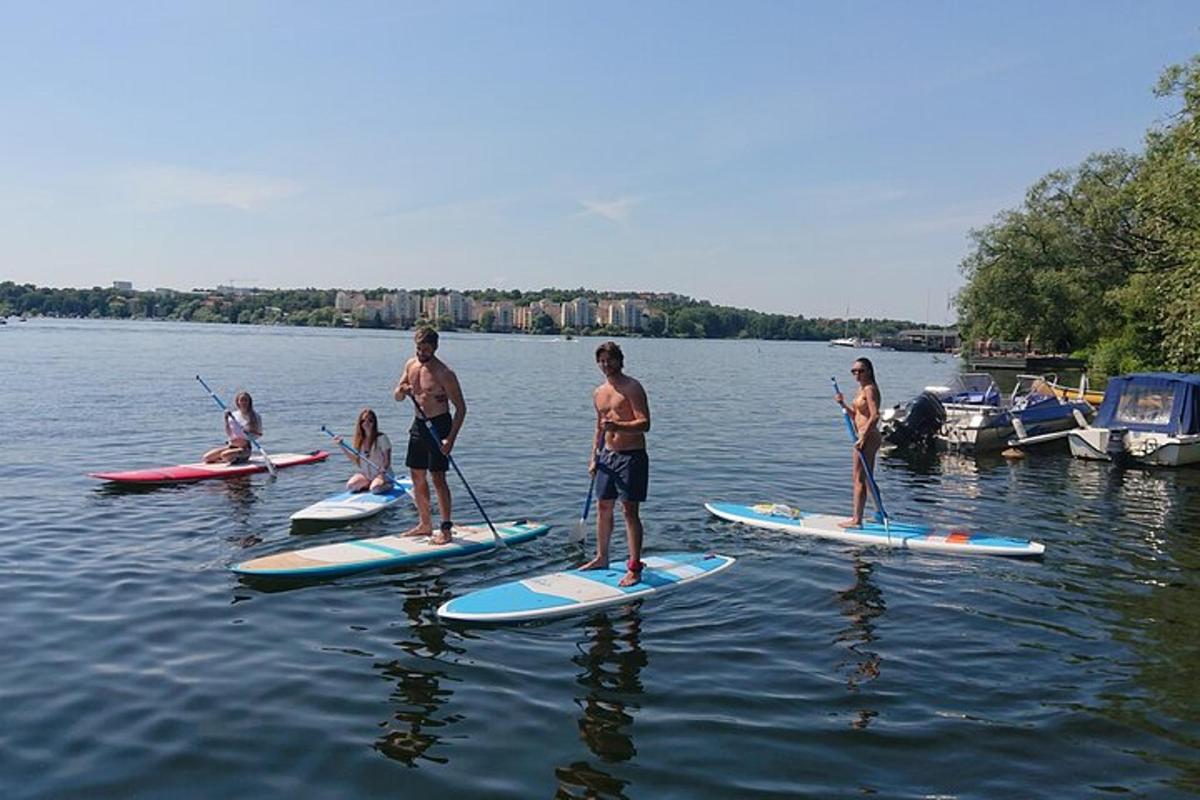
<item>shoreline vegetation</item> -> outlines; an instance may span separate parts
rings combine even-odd
[[[1153,90],[1158,97],[1177,100],[1162,121],[1147,129],[1142,152],[1115,151],[1091,154],[1077,167],[1053,171],[1030,186],[1021,207],[1000,211],[990,224],[971,232],[972,249],[959,266],[967,282],[956,298],[961,339],[966,344],[993,339],[1023,341],[1027,335],[1037,351],[1066,353],[1087,360],[1093,373],[1112,375],[1145,370],[1200,372],[1200,55],[1186,63],[1166,68]]]
[[[441,330],[566,335],[641,336],[653,337],[825,341],[849,335],[868,340],[891,336],[910,328],[944,329],[907,320],[879,319],[810,318],[723,306],[673,293],[606,292],[582,289],[502,290],[490,289],[457,291],[444,288],[409,290],[379,288],[354,292],[332,289],[255,289],[220,286],[215,289],[141,291],[123,287],[54,288],[0,281],[0,315],[157,320],[375,329],[405,329],[428,324]]]

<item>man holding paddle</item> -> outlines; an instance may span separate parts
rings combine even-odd
[[[640,503],[646,499],[648,484],[648,461],[644,434],[650,429],[650,415],[647,396],[640,382],[623,373],[623,353],[615,342],[609,341],[599,346],[594,357],[606,380],[596,388],[593,395],[596,417],[595,442],[603,435],[603,447],[598,453],[593,451],[589,470],[595,477],[595,490],[598,501],[597,514],[597,555],[580,569],[607,569],[609,562],[609,544],[614,525],[614,503],[621,499],[627,533],[629,556],[626,573],[620,581],[619,586],[631,586],[640,582],[643,565],[641,559],[643,528],[640,518]]]
[[[410,429],[406,465],[410,468],[419,523],[403,535],[429,535],[433,544],[442,545],[450,543],[452,535],[452,500],[447,477],[450,453],[466,416],[467,407],[456,374],[436,356],[438,333],[431,328],[419,328],[414,337],[416,355],[408,360],[394,392],[396,401],[413,400],[417,415]],[[432,479],[438,500],[441,522],[437,532],[433,531],[430,493],[426,477],[427,471]],[[426,424],[431,425],[438,441],[437,446]],[[450,414],[450,405],[454,407],[454,415]]]

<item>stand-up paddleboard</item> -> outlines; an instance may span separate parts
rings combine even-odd
[[[617,586],[626,571],[625,566],[600,570],[572,570],[519,580],[487,588],[450,600],[437,609],[440,618],[472,622],[510,622],[557,617],[627,602],[667,591],[697,580],[712,576],[730,567],[735,561],[733,557],[699,553],[668,553],[645,558],[641,581],[630,587]]]
[[[268,469],[262,455],[254,455],[248,462],[234,465],[219,463],[200,463],[131,471],[90,473],[90,477],[117,483],[138,484],[160,484],[190,482],[209,479],[225,479],[262,472]],[[326,459],[329,454],[324,451],[314,451],[307,454],[284,453],[271,456],[271,461],[277,469],[318,462]]]
[[[398,478],[392,489],[385,493],[359,492],[346,491],[328,497],[294,513],[289,518],[294,522],[316,522],[329,523],[350,521],[369,517],[397,504],[403,500],[412,492],[413,484],[409,478]]]
[[[241,575],[277,578],[321,578],[345,575],[368,570],[414,564],[427,561],[458,557],[493,549],[497,544],[487,524],[455,525],[450,544],[433,545],[429,536],[403,536],[393,535],[314,547],[264,556],[234,565],[231,570]],[[546,533],[551,526],[526,520],[497,524],[497,531],[506,544],[520,543]]]
[[[865,545],[880,546],[957,555],[1037,556],[1045,552],[1044,544],[1027,540],[971,532],[955,527],[940,531],[930,526],[892,522],[886,527],[881,523],[865,521],[861,528],[842,528],[837,524],[844,518],[833,515],[806,513],[782,504],[760,504],[751,506],[728,503],[707,503],[706,508],[717,517],[751,526]]]

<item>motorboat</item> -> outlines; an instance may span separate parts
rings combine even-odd
[[[980,452],[1004,448],[1014,435],[1019,439],[1039,437],[1076,427],[1080,417],[1086,421],[1095,411],[1085,400],[1062,399],[1055,394],[1046,378],[1035,375],[1020,375],[1008,398],[1003,397],[993,377],[987,373],[962,373],[949,386],[930,386],[913,400],[887,410],[881,416],[881,429],[886,443],[899,447],[909,447],[919,444],[934,445],[950,449]]]
[[[829,341],[829,346],[835,346],[855,348],[876,349],[882,349],[882,344],[878,341],[863,339],[856,337],[844,337],[834,339]]]
[[[1045,440],[1048,435],[1078,427],[1080,419],[1089,420],[1094,414],[1094,407],[1083,399],[1064,399],[1058,396],[1043,376],[1020,375],[1007,399],[995,405],[983,405],[968,403],[943,402],[948,417],[937,437],[949,448],[979,452],[1005,448],[1014,435],[1020,440],[1037,438]]]
[[[1158,466],[1178,466],[1200,462],[1200,374],[1158,372],[1154,373],[1137,373],[1110,379],[1102,402],[1092,424],[1070,432],[1068,438],[1072,455],[1079,458]]]

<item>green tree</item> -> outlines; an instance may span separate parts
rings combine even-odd
[[[1130,201],[1139,158],[1120,152],[1093,155],[1077,168],[1052,172],[1029,188],[1022,208],[1002,212],[992,224],[971,232],[973,249],[959,266],[968,282],[957,298],[961,335],[966,342],[987,338],[1020,340],[1029,334],[1038,346],[1064,352],[1092,347],[1105,335],[1120,336],[1127,321],[1110,290],[1125,283],[1139,268],[1140,241],[1136,233],[1136,218]]]
[[[1137,205],[1141,213],[1147,259],[1154,277],[1149,283],[1156,292],[1160,316],[1158,327],[1162,337],[1162,364],[1171,369],[1200,372],[1200,56],[1195,56],[1188,63],[1167,67],[1154,90],[1159,97],[1179,97],[1182,106],[1166,123],[1147,134],[1145,163],[1136,188]]]

